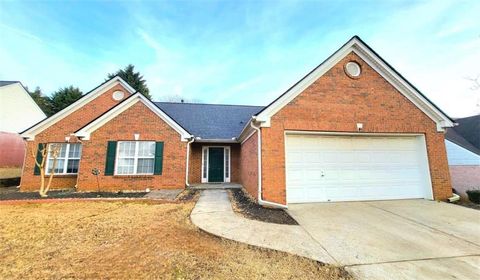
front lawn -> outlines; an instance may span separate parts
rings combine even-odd
[[[231,241],[222,240],[200,231],[191,224],[189,216],[195,202],[175,203],[157,203],[149,201],[109,202],[90,201],[82,202],[0,204],[0,274],[4,279],[61,278],[142,279],[147,278],[200,279],[259,279],[338,279],[348,277],[342,269],[321,265],[316,262],[284,253],[254,248]]]

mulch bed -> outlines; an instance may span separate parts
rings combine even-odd
[[[299,225],[287,212],[282,209],[276,209],[264,207],[260,205],[255,202],[249,197],[245,193],[242,189],[232,189],[231,192],[231,199],[234,211],[243,215],[248,218],[265,222],[281,224],[292,225]]]
[[[36,200],[57,199],[94,198],[139,198],[143,197],[148,193],[144,192],[76,192],[72,190],[55,190],[48,192],[48,197],[44,198],[40,197],[39,192],[14,192],[0,193],[0,200]]]
[[[476,210],[480,210],[480,204],[476,204],[470,201],[462,200],[459,201],[455,203],[455,204],[466,207],[471,208]]]
[[[198,197],[199,192],[197,190],[191,189],[187,189],[181,193],[177,196],[176,200],[182,202],[195,201]]]

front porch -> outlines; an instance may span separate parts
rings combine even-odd
[[[221,189],[225,190],[226,189],[241,189],[243,186],[241,184],[235,183],[199,183],[195,184],[191,184],[189,188],[188,186],[189,189],[200,190],[206,190]]]
[[[194,142],[191,146],[189,161],[189,178],[188,182],[191,186],[210,189],[214,188],[219,189],[230,188],[233,186],[228,183],[240,183],[240,165],[240,144],[236,143],[208,143]]]

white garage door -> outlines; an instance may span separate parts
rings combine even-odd
[[[286,167],[287,203],[370,200],[421,198],[432,199],[431,186],[425,144],[423,136],[330,136],[308,135],[286,135]]]

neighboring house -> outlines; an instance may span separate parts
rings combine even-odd
[[[459,195],[466,198],[466,191],[470,189],[480,189],[480,115],[470,117],[455,119],[455,121],[459,125],[447,129],[445,140],[452,184],[452,186]]]
[[[31,97],[27,91],[19,81],[0,81],[0,168],[9,167],[14,167],[21,168],[23,164],[25,151],[25,147],[22,139],[18,133],[47,117]]]
[[[54,173],[53,188],[66,188],[76,186],[81,191],[97,190],[97,179],[91,170],[100,169],[99,188],[103,190],[136,190],[168,188],[183,188],[187,185],[209,182],[238,182],[262,204],[283,207],[289,203],[419,198],[444,200],[452,195],[444,138],[445,128],[453,126],[453,121],[417,90],[359,38],[355,36],[306,76],[266,107],[250,106],[174,103],[153,103],[135,91],[117,76],[96,88],[73,104],[51,117],[24,131],[21,135],[27,140],[29,152],[49,143],[63,142],[63,149]],[[38,189],[39,170],[34,167],[33,158],[28,157],[21,182],[21,191]]]

